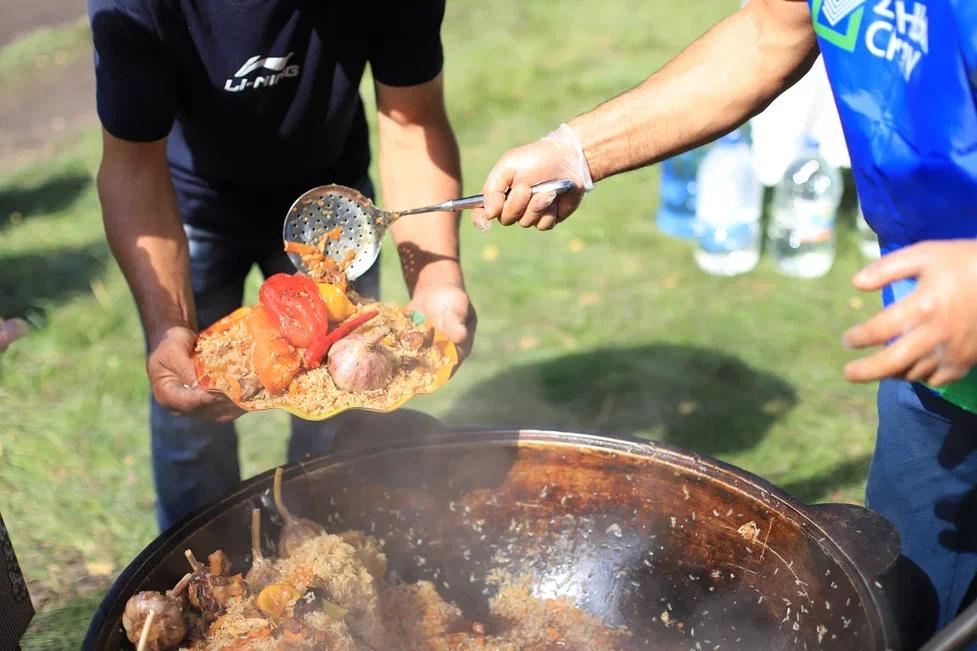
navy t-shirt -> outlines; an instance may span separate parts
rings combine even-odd
[[[358,88],[367,62],[376,80],[391,86],[408,86],[430,81],[441,71],[443,60],[440,32],[445,0],[422,0],[389,2],[300,0],[88,0],[94,42],[98,113],[105,129],[114,136],[131,141],[152,141],[168,136],[168,157],[184,220],[200,227],[242,230],[280,224],[292,200],[312,186],[333,182],[354,186],[365,178],[370,159],[368,131]]]

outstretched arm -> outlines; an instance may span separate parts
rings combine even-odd
[[[516,223],[546,230],[568,216],[580,202],[588,171],[593,181],[655,162],[715,139],[761,111],[781,92],[792,85],[808,70],[818,53],[807,3],[795,0],[751,0],[741,10],[724,19],[640,85],[570,121],[568,127],[540,141],[506,152],[490,173],[482,189],[486,197],[484,215],[477,211],[472,216],[477,221],[498,218],[505,225]],[[558,177],[576,180],[579,190],[554,200],[552,196],[538,195],[530,201],[529,186]]]

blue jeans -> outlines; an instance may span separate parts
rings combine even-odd
[[[150,419],[154,479],[158,499],[157,518],[161,530],[165,530],[201,506],[232,491],[241,482],[236,431],[233,423],[218,423],[196,418],[174,415],[151,398]],[[283,251],[280,236],[273,232],[261,241],[236,239],[232,233],[215,233],[185,225],[190,247],[191,279],[199,327],[203,329],[241,305],[245,279],[253,265],[258,265],[265,277],[279,272],[292,273],[295,269]],[[308,455],[328,452],[338,429],[353,416],[349,411],[327,421],[313,422],[293,417],[287,458],[291,463]],[[379,262],[369,271],[356,281],[356,290],[366,296],[379,296]]]
[[[916,591],[909,599],[911,608],[903,618],[915,618],[912,636],[917,645],[928,638],[936,627],[943,628],[972,597],[972,583],[977,570],[977,416],[941,399],[924,387],[903,381],[885,380],[880,385],[878,397],[879,420],[878,437],[867,486],[866,504],[892,521],[901,536],[903,555],[920,568],[932,585],[932,590]]]

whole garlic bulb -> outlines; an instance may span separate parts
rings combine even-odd
[[[183,616],[182,602],[174,596],[153,591],[144,591],[136,594],[128,600],[122,618],[123,626],[130,641],[135,643],[139,640],[150,611],[155,612],[153,621],[150,626],[145,647],[148,651],[160,651],[177,648],[187,633],[186,623]]]
[[[338,341],[330,348],[327,358],[327,368],[336,386],[342,389],[356,393],[377,390],[385,387],[392,381],[394,369],[394,360],[392,352],[372,337],[354,333]]]

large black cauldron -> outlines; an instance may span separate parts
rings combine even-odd
[[[656,649],[732,649],[897,649],[899,644],[878,575],[896,560],[899,544],[894,528],[879,516],[855,505],[803,505],[756,476],[725,464],[665,445],[561,432],[525,431],[454,431],[340,452],[286,468],[285,496],[295,513],[321,521],[331,532],[355,527],[382,538],[392,567],[408,580],[433,579],[444,595],[476,619],[486,610],[486,575],[493,567],[532,577],[540,596],[566,595],[608,623],[628,625],[636,641]],[[248,566],[249,511],[260,504],[266,513],[265,531],[275,533],[268,496],[272,473],[266,473],[156,539],[121,575],[92,623],[85,647],[96,649],[131,648],[119,623],[126,600],[138,590],[170,587],[188,570],[182,551],[190,547],[200,558],[220,546],[241,570]]]

